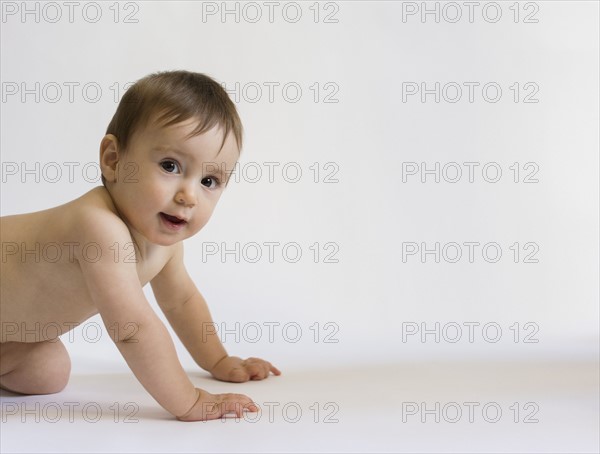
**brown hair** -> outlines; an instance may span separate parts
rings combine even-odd
[[[106,130],[106,134],[113,134],[118,140],[120,146],[124,152],[135,131],[145,127],[152,116],[157,115],[156,122],[164,127],[179,123],[193,117],[199,120],[197,127],[191,132],[190,137],[202,134],[218,124],[224,129],[222,147],[229,133],[233,132],[238,148],[242,149],[243,127],[234,104],[220,84],[205,74],[182,70],[153,73],[139,80],[127,89],[120,102],[115,113]]]

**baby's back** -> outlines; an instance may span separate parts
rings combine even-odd
[[[0,277],[0,341],[35,342],[52,339],[65,332],[95,313],[75,256],[75,248],[80,247],[74,239],[74,227],[71,223],[73,205],[79,201],[78,200],[47,210],[27,214],[8,216],[0,218],[0,235],[2,247],[2,259]],[[92,252],[88,245],[88,253]]]
[[[82,236],[78,226],[81,216],[97,210],[115,210],[104,187],[99,187],[68,203],[43,211],[0,218],[0,236],[2,248],[2,257],[0,267],[0,342],[36,342],[53,339],[66,332],[98,312],[90,296],[78,260],[96,261],[99,254],[110,254],[112,251],[100,250],[98,243],[79,241]],[[163,263],[137,263],[143,274],[139,280],[143,286],[163,267]]]

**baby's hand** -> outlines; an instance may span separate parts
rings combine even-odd
[[[243,417],[244,409],[254,413],[259,410],[249,397],[241,394],[212,394],[198,388],[195,388],[198,396],[194,405],[185,415],[177,416],[178,420],[187,422],[192,421],[202,421],[218,419],[229,413],[235,413],[237,418]]]
[[[249,380],[261,380],[268,377],[271,371],[277,376],[282,373],[270,363],[264,360],[257,358],[249,358],[243,361],[240,357],[227,356],[217,363],[210,372],[218,380],[230,382],[245,382]]]

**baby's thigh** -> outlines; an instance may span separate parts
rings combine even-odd
[[[29,343],[14,342],[0,343],[0,388],[24,394],[48,394],[61,391],[67,384],[71,368],[71,363],[67,350],[59,338],[52,342],[48,341]]]

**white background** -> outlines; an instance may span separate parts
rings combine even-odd
[[[435,365],[438,360],[551,362],[582,361],[593,365],[584,382],[597,385],[598,333],[598,4],[594,2],[480,2],[469,21],[469,6],[428,1],[426,8],[439,10],[439,23],[432,14],[421,17],[422,2],[300,2],[297,8],[285,1],[275,7],[272,23],[266,3],[227,3],[227,7],[240,13],[221,16],[222,2],[154,2],[91,5],[87,1],[75,6],[70,23],[68,5],[25,3],[34,13],[21,17],[22,3],[3,2],[1,58],[2,97],[1,142],[2,177],[1,210],[2,216],[41,210],[70,201],[101,183],[94,180],[99,144],[125,85],[155,71],[181,69],[206,73],[225,85],[238,108],[247,134],[240,162],[240,182],[231,182],[207,227],[186,243],[186,267],[208,301],[218,326],[233,331],[223,339],[230,354],[265,357],[285,371],[345,367],[373,372],[412,361]],[[125,371],[124,363],[105,332],[97,343],[94,326],[62,337],[73,359],[73,374],[94,374],[101,369]],[[462,245],[462,258],[453,264],[442,255],[403,256],[403,244],[412,242],[432,248],[454,242]],[[263,245],[261,261],[202,253],[208,243],[233,249],[236,243]],[[432,174],[406,175],[406,162],[423,167],[458,163],[464,173],[457,183],[446,182],[455,175],[452,169],[436,183]],[[271,264],[265,242],[298,243],[303,255],[296,264],[277,247]],[[434,94],[405,96],[408,82],[431,89],[440,84],[438,103]],[[401,444],[365,445],[332,445],[337,450],[365,449],[402,450]],[[481,252],[485,243],[499,243],[503,257],[491,264]],[[598,449],[597,429],[583,437],[580,450]],[[299,182],[287,182],[281,169],[287,165],[303,170]],[[441,337],[409,335],[408,328],[433,329]],[[335,263],[325,263],[325,243],[335,243]],[[525,263],[526,243],[536,244],[535,263]],[[192,371],[194,363],[177,340],[182,363]],[[481,173],[487,163],[502,170],[501,178],[494,184],[495,169]],[[470,264],[466,242],[480,243]],[[278,163],[271,182],[265,162]],[[481,90],[485,84],[501,87],[501,94]],[[476,162],[472,183],[465,162]],[[462,87],[462,97],[451,103],[456,85]],[[522,451],[540,446],[534,442],[514,447]],[[597,419],[597,390],[590,401]],[[277,84],[270,102],[267,83]],[[462,337],[454,343],[456,326],[462,327]],[[511,167],[516,162],[520,170],[518,183]],[[535,168],[534,183],[522,181]],[[469,102],[468,82],[477,83]],[[93,87],[83,93],[86,84],[102,88],[99,96]],[[78,163],[70,179],[68,163]],[[263,16],[253,24],[257,5]],[[71,101],[67,84],[76,83]],[[252,183],[257,166],[264,173]],[[316,264],[313,246],[317,243],[320,253]],[[448,248],[446,257],[453,258],[457,250]],[[267,324],[275,326],[271,343]],[[476,326],[470,343],[468,325]],[[515,259],[513,243],[518,243],[519,257]],[[333,183],[324,181],[334,168]],[[463,15],[453,24],[457,9]]]

